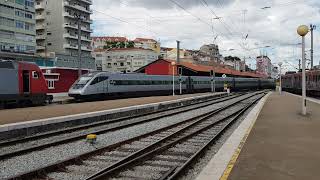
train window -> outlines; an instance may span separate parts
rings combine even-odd
[[[47,81],[48,89],[55,89],[55,87],[54,80],[49,80]]]
[[[39,79],[39,73],[35,71],[32,71],[32,78],[35,79]]]
[[[106,80],[109,78],[105,76],[100,76],[102,77],[97,77],[89,84],[92,85],[93,85]]]

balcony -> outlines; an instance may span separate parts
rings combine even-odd
[[[92,33],[93,31],[94,30],[86,27],[81,27],[81,30],[84,31]]]
[[[78,45],[65,43],[64,45],[63,43],[63,48],[68,49],[78,49]]]
[[[65,17],[75,18],[74,17],[74,15],[72,15],[68,12],[64,12],[63,15]]]
[[[70,33],[64,33],[63,36],[65,38],[78,39],[78,35],[68,34]]]
[[[45,40],[46,39],[45,35],[36,35],[36,40]]]
[[[84,19],[83,22],[86,22],[92,24],[93,22],[93,20],[91,19]]]
[[[45,50],[45,46],[43,46],[37,45],[36,48],[36,50]]]
[[[69,23],[64,23],[63,26],[65,28],[71,28],[78,29],[78,26],[77,25],[73,25]]]
[[[45,25],[43,24],[39,24],[37,25],[36,26],[36,30],[44,30],[45,29]]]
[[[92,0],[81,0],[81,1],[89,4],[92,5]]]
[[[63,44],[63,48],[68,49],[76,49],[77,50],[78,49],[78,45],[74,44],[70,44],[67,43]],[[87,51],[91,52],[92,51],[91,47],[82,45],[81,48],[82,51]]]
[[[93,13],[92,10],[88,9],[87,9],[84,7],[80,6],[76,4],[71,4],[70,2],[66,1],[65,3],[64,1],[64,6],[75,9],[76,10],[88,13],[91,13],[89,14]]]
[[[35,19],[38,20],[44,20],[45,18],[46,17],[42,14],[36,14],[36,15]]]
[[[83,36],[81,36],[81,40],[84,41],[91,42],[92,40],[92,38],[88,38]]]
[[[40,3],[35,5],[36,10],[44,10],[45,8],[45,7],[43,3]]]

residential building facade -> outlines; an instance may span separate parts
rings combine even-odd
[[[36,36],[35,23],[35,13],[34,0],[0,0],[0,55],[9,54],[13,55],[18,54],[28,54],[32,55],[35,53],[36,45],[36,39],[35,34]]]
[[[267,76],[270,77],[271,77],[272,69],[272,64],[270,58],[267,56],[258,56],[256,59],[256,67],[257,65],[256,70],[257,72]]]
[[[98,37],[92,37],[92,44],[91,46],[95,49],[109,49],[107,48],[114,46],[112,45],[117,45],[121,43],[127,43],[129,40],[125,37],[111,37],[105,36],[102,36]]]
[[[143,38],[135,38],[137,39],[133,40],[134,44],[134,47],[137,48],[150,49],[154,51],[158,54],[160,54],[160,50],[161,48],[160,43],[153,39]]]
[[[208,57],[210,57],[210,60],[217,62],[218,62],[222,59],[222,55],[219,53],[219,49],[218,45],[212,44],[207,44],[209,45],[204,45],[200,47],[200,53],[207,56]]]
[[[101,50],[97,50],[93,53],[96,60],[96,69],[99,70],[111,72],[132,72],[158,59],[158,57],[157,53],[152,50],[148,49],[136,48],[117,48],[119,49]]]
[[[65,67],[75,68],[79,67],[78,48],[78,22],[79,20],[81,31],[81,68],[90,69],[94,69],[94,60],[91,55],[92,50],[91,45],[91,36],[92,30],[90,27],[93,21],[89,18],[93,11],[89,8],[92,4],[92,0],[42,0],[36,0],[36,13],[37,53],[42,56],[47,56],[53,52],[57,59],[57,65],[61,64]]]

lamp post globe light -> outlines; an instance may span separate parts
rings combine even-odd
[[[297,33],[302,37],[302,115],[306,115],[306,76],[305,65],[306,61],[305,56],[305,36],[309,31],[309,30],[308,26],[304,25],[300,25],[297,29]]]
[[[172,68],[172,78],[173,84],[172,88],[173,92],[172,91],[172,96],[175,96],[175,82],[174,84],[175,76],[174,78],[175,71],[174,71],[176,63],[175,62],[171,62]]]
[[[282,69],[281,65],[282,67],[282,62],[280,62],[278,63],[279,67],[279,93],[281,96],[282,90],[282,81],[281,76],[282,74],[281,69],[282,71],[281,67]]]

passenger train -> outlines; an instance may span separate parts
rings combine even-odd
[[[51,101],[53,96],[47,95],[47,86],[46,81],[41,70],[36,64],[27,62],[20,62],[12,61],[0,60],[0,107],[5,107],[9,104],[30,105],[43,105],[47,101]]]
[[[125,74],[105,72],[92,72],[94,73],[89,73],[82,76],[73,84],[69,90],[68,95],[77,99],[81,99],[102,97],[116,95],[116,96],[127,95],[134,95],[141,96],[145,95],[168,94],[172,93],[173,85],[173,77],[168,75],[156,75],[134,74]],[[272,79],[250,78],[240,78],[228,77],[224,78],[220,77],[216,77],[214,81],[216,91],[222,91],[226,82],[231,90],[246,90],[269,89],[275,89],[275,81]],[[191,76],[182,76],[181,79],[177,76],[175,76],[174,81],[176,91],[178,92],[181,84],[183,93],[203,92],[211,90],[211,77]]]
[[[282,77],[282,88],[284,91],[293,92],[291,93],[301,94],[301,80],[301,72],[297,72],[299,73],[289,73],[283,76]],[[306,72],[306,87],[307,95],[314,96],[320,96],[320,70],[312,70]]]

